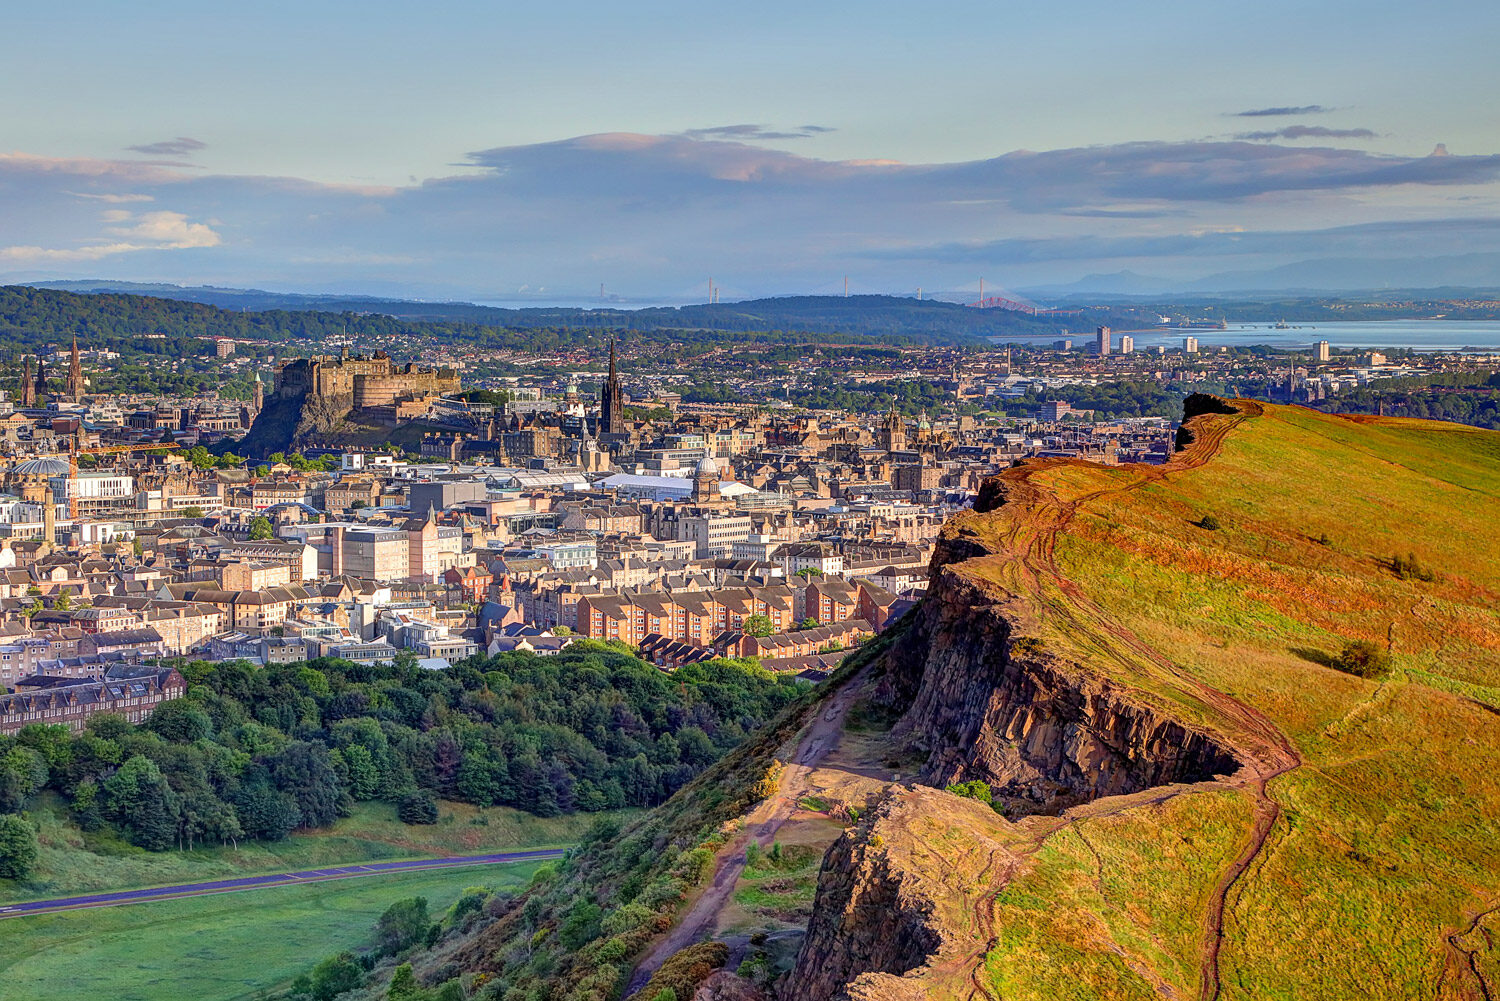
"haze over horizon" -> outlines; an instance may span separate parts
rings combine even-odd
[[[1131,7],[1090,2],[1053,12],[971,3],[867,5],[857,16],[822,5],[773,4],[720,12],[672,2],[628,8],[577,2],[535,12],[456,2],[418,10],[390,3],[265,4],[224,15],[174,0],[122,9],[93,0],[61,11],[38,8],[10,16],[0,78],[18,99],[0,110],[0,282],[99,279],[458,299],[562,301],[609,293],[630,300],[703,300],[712,275],[728,298],[795,293],[880,292],[944,289],[1075,287],[1090,290],[1500,285],[1500,77],[1489,49],[1500,23],[1495,5],[1446,0],[1415,14],[1395,2]]]

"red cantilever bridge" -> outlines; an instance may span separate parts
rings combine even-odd
[[[980,300],[966,304],[971,307],[984,309],[995,308],[1024,313],[1030,315],[1037,315],[1043,311],[1041,308],[1010,293],[995,294],[988,296],[983,295],[983,283],[980,284]]]

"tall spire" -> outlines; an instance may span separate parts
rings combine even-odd
[[[81,362],[76,332],[73,337],[70,358],[70,362],[66,385],[66,393],[70,400],[75,403],[80,402],[83,396],[83,379],[81,367]]]
[[[623,409],[624,405],[623,392],[617,367],[615,339],[611,337],[608,375],[601,393],[601,416],[600,427],[601,433],[621,433],[625,431]]]
[[[21,378],[19,399],[22,407],[29,407],[35,405],[35,386],[32,377],[30,356],[24,359],[23,373]]]

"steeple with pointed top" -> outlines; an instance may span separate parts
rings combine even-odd
[[[601,433],[625,433],[623,390],[617,368],[615,340],[611,337],[608,375],[601,393],[601,412],[600,429]]]
[[[73,337],[70,358],[70,364],[66,384],[66,395],[74,403],[80,402],[84,392],[84,384],[76,332]]]
[[[19,398],[20,405],[24,407],[30,407],[35,405],[35,385],[33,381],[31,369],[31,360],[28,355],[24,360],[23,374],[21,378]]]

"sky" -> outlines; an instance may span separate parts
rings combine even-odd
[[[1240,2],[1009,2],[685,4],[442,2],[77,0],[6,12],[0,58],[0,281],[93,278],[505,301],[618,297],[623,301],[702,301],[711,276],[725,297],[813,292],[915,292],[1082,287],[1377,287],[1408,284],[1500,285],[1500,67],[1500,4],[1475,0]]]

